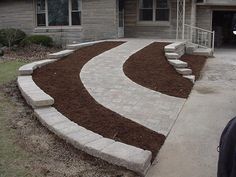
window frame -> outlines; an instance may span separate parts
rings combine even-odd
[[[44,26],[38,26],[38,22],[37,15],[42,13],[38,13],[37,4],[37,0],[34,0],[35,16],[35,23],[36,29],[44,28],[45,30],[45,28],[50,29],[63,29],[61,28],[66,29],[77,28],[81,28],[82,24],[82,19],[80,19],[80,25],[72,25],[72,12],[75,12],[75,11],[76,10],[72,10],[72,0],[68,0],[68,14],[69,12],[68,16],[69,24],[67,25],[51,26],[49,26],[48,17],[48,0],[44,0],[45,2],[45,17],[46,25]],[[80,7],[76,12],[81,12],[80,13],[80,18],[82,18],[82,3],[83,5],[82,0],[80,0]]]
[[[146,9],[144,8],[140,8],[140,0],[138,0],[137,9],[137,25],[140,26],[170,26],[171,16],[171,5],[169,1],[170,0],[167,0],[168,6],[168,8],[157,8],[157,1],[155,0],[153,0],[153,8],[152,6],[153,13],[153,17],[152,19],[154,20],[150,21],[140,20],[140,10],[142,9]],[[169,17],[167,21],[162,21],[156,20],[156,10],[159,9],[169,9]]]

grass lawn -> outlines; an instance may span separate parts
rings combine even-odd
[[[15,145],[16,135],[16,133],[14,129],[10,128],[8,118],[10,118],[16,114],[16,105],[6,96],[0,91],[0,177],[4,177],[23,176],[25,177],[30,176],[29,171],[25,168],[24,163],[25,161],[28,157],[26,152],[18,146]],[[16,78],[18,68],[24,64],[25,64],[25,62],[19,61],[8,61],[6,62],[1,62],[0,65],[0,85],[7,83]]]
[[[16,78],[18,72],[18,68],[26,63],[27,62],[19,61],[8,61],[4,62],[0,62],[0,85],[8,82]]]

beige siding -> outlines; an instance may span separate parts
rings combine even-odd
[[[138,0],[126,0],[125,3],[125,36],[128,37],[150,37],[155,38],[170,39],[174,39],[176,34],[176,30],[177,12],[176,7],[177,9],[177,4],[176,0],[169,0],[170,8],[170,21],[169,25],[151,25],[153,26],[147,25],[139,24],[138,19]],[[190,0],[186,0],[186,23],[190,25],[191,7],[191,2]]]
[[[33,31],[34,23],[34,16],[33,5],[32,0],[7,0],[3,1],[1,0],[0,3],[0,28],[5,28],[9,27],[20,28],[25,31],[25,32],[30,33]]]
[[[116,38],[117,36],[117,28],[118,30],[117,23],[117,17],[116,0],[83,0],[82,9],[83,9],[82,14],[83,39],[86,40],[97,39]]]
[[[203,28],[208,30],[212,30],[212,12],[211,7],[205,6],[198,6],[197,9],[197,27]]]

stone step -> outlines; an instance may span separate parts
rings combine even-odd
[[[53,107],[48,107],[46,108],[35,109],[34,112],[42,124],[61,138],[70,143],[75,147],[91,155],[105,160],[110,163],[127,168],[136,172],[142,176],[145,176],[146,173],[151,164],[152,152],[145,150],[129,145],[106,138],[105,138],[100,135],[82,127],[75,123],[70,120],[59,112]]]
[[[74,50],[70,50],[66,49],[68,50],[62,50],[62,51],[50,54],[49,55],[50,60],[51,59],[55,59],[62,58],[71,54],[75,51]]]
[[[180,58],[179,54],[175,53],[165,53],[165,55],[168,60],[179,59]]]
[[[55,59],[44,59],[46,60],[42,60],[34,62],[24,65],[23,66],[19,68],[18,73],[19,71],[19,75],[31,75],[36,68],[39,68],[45,65],[56,61]]]
[[[197,48],[193,51],[193,55],[197,55],[206,56],[208,57],[213,56],[213,52],[212,49],[208,48]]]
[[[191,75],[192,74],[192,70],[188,68],[176,68],[176,70],[179,74],[186,75]]]
[[[195,83],[195,76],[193,75],[184,75],[183,77],[190,80],[191,82]]]
[[[169,51],[170,53],[175,52],[181,48],[181,49],[184,48],[185,48],[185,46],[186,42],[184,41],[178,41],[180,42],[175,42],[170,44],[166,46],[165,46],[164,50],[166,50],[164,51],[168,53]]]
[[[197,44],[187,44],[186,47],[186,53],[189,54],[193,54],[194,50],[195,50],[199,47],[198,46]]]
[[[168,60],[168,62],[176,68],[184,68],[188,67],[188,64],[187,63],[180,60]]]

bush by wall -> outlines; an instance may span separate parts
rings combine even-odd
[[[24,39],[21,43],[22,45],[26,45],[35,44],[42,45],[48,47],[52,46],[53,45],[53,41],[51,37],[44,35],[31,35],[33,36],[29,36]]]
[[[26,34],[22,31],[18,29],[10,28],[6,28],[4,29],[0,29],[0,43],[5,46],[11,47],[16,44],[19,44],[26,36]]]

